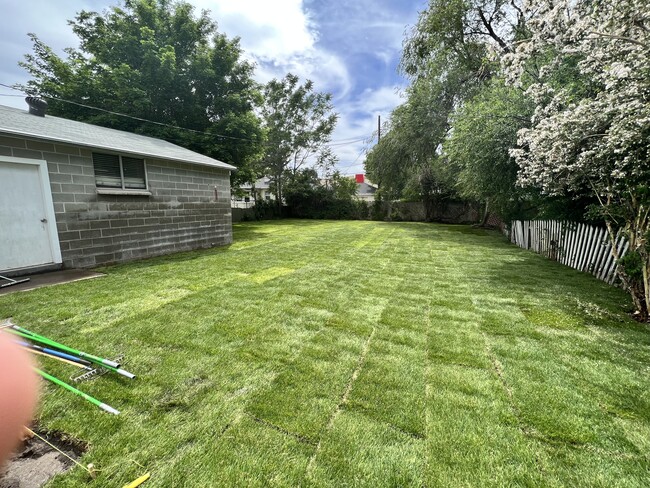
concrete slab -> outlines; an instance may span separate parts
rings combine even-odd
[[[13,278],[19,281],[29,277],[29,281],[13,285],[0,288],[0,295],[21,291],[26,291],[38,288],[88,279],[104,276],[104,274],[94,272],[89,270],[75,269],[67,269],[56,271],[17,277]],[[0,279],[0,284],[6,284],[6,281]]]

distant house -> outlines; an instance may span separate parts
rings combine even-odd
[[[46,103],[30,98],[30,112],[0,105],[0,272],[61,267],[88,267],[184,250],[228,244],[232,241],[229,176],[233,166],[161,140],[66,119],[45,115]]]
[[[364,201],[369,202],[374,202],[375,195],[374,195],[378,188],[378,186],[372,183],[366,179],[364,174],[355,174],[355,180],[357,184],[357,198]]]
[[[232,194],[232,208],[248,208],[253,206],[258,201],[266,201],[275,200],[275,196],[270,190],[271,179],[268,177],[263,177],[257,180],[253,186],[251,183],[245,183],[239,187],[239,195]]]
[[[354,179],[357,185],[356,194],[356,198],[370,203],[374,201],[374,195],[377,190],[378,186],[365,179],[365,174],[355,174],[354,176],[350,175],[344,176],[342,177],[345,178]],[[329,186],[330,182],[330,178],[324,178],[320,180],[320,184],[324,186]]]

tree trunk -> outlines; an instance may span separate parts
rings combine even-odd
[[[436,199],[431,197],[430,195],[424,195],[423,201],[425,212],[425,222],[431,222],[434,220],[436,207],[437,207],[436,203]]]
[[[489,210],[489,201],[487,198],[485,202],[484,212],[480,225],[482,227],[486,226],[490,215]]]
[[[646,244],[644,236],[648,233],[647,225],[637,219],[635,219],[628,223],[627,235],[628,239],[628,253],[636,253],[640,256],[641,262],[641,272],[642,276],[641,280],[635,280],[628,274],[623,265],[617,265],[616,272],[621,281],[623,287],[630,295],[634,304],[636,317],[640,322],[648,322],[650,318],[650,301],[649,272],[650,262],[648,254],[644,248]],[[618,235],[614,231],[611,220],[606,220],[606,224],[611,247],[611,253],[617,264],[621,258],[616,245]]]
[[[650,286],[649,273],[650,263],[648,263],[648,259],[646,257],[642,271],[643,273],[644,302],[645,308],[641,311],[642,315],[642,320],[646,322],[650,320]]]
[[[282,205],[282,182],[281,175],[275,174],[274,179],[275,185],[274,192],[276,199],[276,203],[278,215],[276,216],[281,217]]]

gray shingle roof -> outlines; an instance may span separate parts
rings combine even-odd
[[[263,177],[258,179],[257,179],[255,183],[255,187],[257,190],[268,189],[270,188],[271,179],[268,177]],[[240,188],[245,189],[252,189],[252,185],[248,182],[241,185],[240,184]]]
[[[134,155],[222,168],[230,170],[236,170],[234,166],[181,147],[163,140],[62,118],[47,115],[42,117],[29,114],[27,110],[23,110],[0,105],[0,133],[28,137],[56,142],[76,145]]]

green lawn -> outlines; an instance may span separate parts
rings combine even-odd
[[[91,445],[82,462],[93,462],[102,472],[92,486],[122,486],[147,470],[153,475],[146,487],[277,486],[648,486],[650,482],[650,330],[628,318],[629,302],[621,290],[514,246],[499,235],[467,227],[409,223],[282,221],[235,225],[235,243],[229,247],[182,254],[106,268],[107,277],[0,297],[0,318],[13,315],[15,323],[105,357],[121,352],[127,355],[126,368],[140,375],[135,381],[109,375],[81,385],[84,390],[123,412],[116,418],[51,385],[46,385],[39,417],[42,426],[67,432]],[[78,487],[89,479],[78,467],[50,484],[57,487]],[[70,366],[42,362],[45,369],[63,379],[71,376]]]

